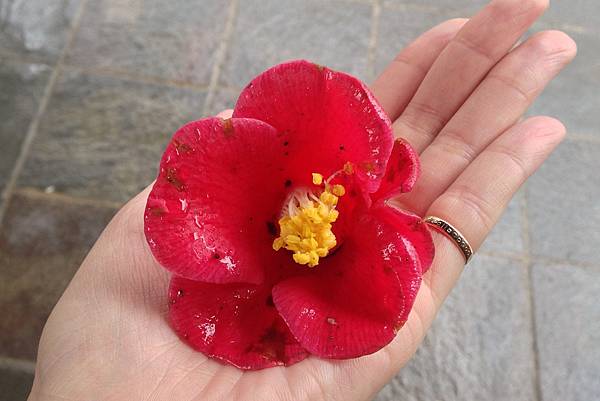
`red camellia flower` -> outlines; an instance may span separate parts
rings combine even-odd
[[[351,358],[373,353],[389,343],[406,320],[420,285],[422,275],[433,261],[433,242],[421,218],[386,204],[387,199],[412,189],[419,172],[418,156],[405,141],[393,139],[391,123],[366,86],[352,76],[304,61],[295,61],[273,67],[253,80],[241,93],[231,119],[208,118],[186,124],[175,133],[162,158],[159,175],[149,196],[145,213],[145,233],[152,252],[160,264],[173,273],[169,292],[171,325],[183,340],[207,355],[248,370],[296,363],[311,354],[324,358]]]

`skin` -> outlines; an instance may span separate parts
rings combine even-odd
[[[435,233],[436,256],[420,290],[408,321],[391,344],[374,354],[357,359],[338,361],[311,357],[288,368],[279,367],[258,371],[244,372],[208,359],[181,342],[166,322],[168,273],[153,260],[143,234],[143,214],[148,188],[125,205],[103,232],[53,311],[45,327],[40,344],[34,385],[29,400],[209,400],[232,399],[292,400],[368,400],[408,362],[423,339],[436,314],[464,268],[464,257],[447,237]],[[553,118],[541,116],[521,120],[527,107],[553,77],[575,57],[576,45],[566,34],[556,31],[543,31],[516,45],[518,39],[546,9],[548,0],[495,0],[470,20],[454,19],[435,26],[402,51],[373,84],[372,89],[393,121],[396,135],[406,138],[421,154],[423,175],[412,193],[397,199],[403,206],[424,215],[436,215],[449,221],[462,232],[477,250],[521,184],[538,168],[565,136],[565,127]]]

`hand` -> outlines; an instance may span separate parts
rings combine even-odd
[[[425,277],[409,320],[391,344],[375,354],[353,360],[335,361],[311,357],[290,367],[244,372],[206,358],[179,340],[166,322],[168,274],[152,258],[143,234],[143,212],[149,188],[130,201],[111,222],[88,255],[47,322],[40,344],[36,377],[30,400],[172,400],[211,399],[362,400],[372,397],[414,354],[439,308],[460,275],[464,264],[463,256],[447,238],[435,233],[436,259]],[[413,192],[397,200],[405,207],[418,213],[436,215],[453,223],[477,250],[520,185],[532,174],[566,134],[561,122],[548,117],[535,117],[520,121],[525,110],[546,85],[576,54],[575,43],[562,32],[550,31],[538,33],[513,49],[515,42],[542,13],[547,0],[496,0],[470,20],[450,20],[428,31],[398,55],[371,88],[393,121],[396,134],[407,139],[421,154],[422,175]]]

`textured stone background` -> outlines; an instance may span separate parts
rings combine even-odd
[[[403,45],[431,26],[451,17],[472,15],[485,1],[479,0],[176,0],[0,0],[0,283],[0,400],[24,400],[31,382],[37,343],[44,321],[93,241],[120,205],[150,182],[165,144],[180,123],[233,105],[238,90],[255,74],[286,58],[306,58],[371,80]],[[474,262],[466,270],[414,360],[382,391],[376,400],[493,400],[580,401],[600,400],[600,149],[600,0],[551,0],[551,8],[534,29],[559,28],[568,32],[579,44],[579,57],[536,103],[532,111],[560,117],[569,128],[569,137],[547,163],[520,192]]]

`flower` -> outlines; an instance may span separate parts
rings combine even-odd
[[[149,196],[145,213],[145,235],[156,260],[175,275],[171,278],[169,319],[173,328],[189,345],[207,355],[247,370],[296,363],[311,354],[324,358],[351,358],[375,352],[390,342],[407,319],[424,273],[431,264],[434,251],[431,237],[420,217],[390,206],[386,200],[399,193],[411,191],[419,172],[418,156],[404,140],[394,140],[390,121],[364,84],[351,76],[305,61],[293,61],[276,66],[257,76],[241,93],[231,119],[207,118],[184,125],[174,135],[163,156],[157,180]]]

